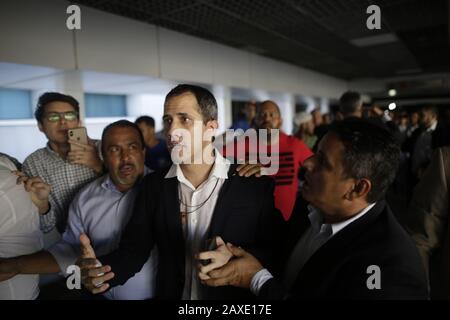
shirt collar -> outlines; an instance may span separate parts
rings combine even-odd
[[[430,132],[435,131],[437,127],[438,122],[437,121],[435,122],[425,131]]]
[[[52,156],[58,158],[64,161],[58,153],[51,149],[49,142],[48,141],[46,145],[46,149],[50,154]]]
[[[215,156],[214,165],[212,170],[208,178],[214,177],[222,179],[228,179],[228,173],[230,165],[230,161],[224,158],[218,150],[214,148]],[[165,177],[167,179],[177,177],[178,181],[190,186],[191,184],[184,176],[184,175],[179,164],[174,163],[171,167],[167,173]]]
[[[323,224],[323,216],[318,209],[311,205],[307,206],[310,212],[308,216],[311,223],[311,226],[316,233],[325,229],[331,227],[331,237],[337,233],[353,222],[360,218],[374,207],[376,203],[372,203],[360,212],[349,219],[338,223],[330,224]]]

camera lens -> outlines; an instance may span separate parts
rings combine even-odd
[[[70,136],[73,136],[73,132],[71,130],[70,132]]]

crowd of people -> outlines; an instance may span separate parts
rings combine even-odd
[[[10,155],[0,153],[0,299],[185,299],[331,299],[421,299],[450,297],[450,252],[448,246],[448,184],[450,180],[450,145],[450,129],[445,119],[433,105],[410,111],[388,112],[377,106],[364,106],[360,93],[350,91],[343,93],[336,112],[322,115],[319,109],[295,114],[292,135],[282,131],[283,115],[275,101],[249,102],[245,107],[245,117],[233,124],[232,129],[243,129],[229,141],[218,135],[217,101],[206,88],[181,83],[166,95],[163,117],[164,135],[155,132],[155,119],[144,115],[133,121],[120,120],[106,126],[100,140],[89,139],[85,145],[68,137],[68,131],[82,126],[77,99],[62,93],[47,92],[39,98],[35,112],[38,128],[48,138],[47,146],[31,153],[22,164]],[[73,266],[78,266],[83,289],[73,290],[67,286],[66,277],[72,276]],[[48,284],[39,283],[39,274],[58,274],[57,279]],[[58,236],[45,247],[43,237],[53,233]]]

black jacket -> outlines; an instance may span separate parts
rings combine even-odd
[[[394,218],[389,208],[384,201],[380,201],[367,213],[347,226],[330,239],[311,256],[299,273],[297,278],[290,291],[286,291],[281,282],[274,278],[264,284],[260,292],[260,297],[270,299],[422,299],[428,299],[426,278],[418,252],[412,240]],[[286,249],[287,258],[297,242],[310,225],[307,215],[305,202],[301,201],[302,205],[296,205],[289,226]],[[371,264],[379,267],[381,272],[381,289],[368,289],[367,280],[374,273],[366,271]]]
[[[136,273],[140,271],[142,267],[147,260],[154,245],[158,247],[159,259],[158,270],[156,280],[156,297],[160,299],[181,299],[185,278],[185,241],[183,236],[180,215],[180,206],[178,198],[178,181],[176,177],[165,179],[166,172],[157,172],[146,176],[142,181],[132,216],[122,235],[119,248],[112,253],[98,259],[105,265],[110,265],[116,276],[109,282],[111,287],[123,284]],[[231,165],[228,176],[220,191],[211,222],[208,237],[221,236],[225,242],[229,242],[247,249],[264,263],[272,267],[274,260],[274,253],[278,245],[277,241],[280,237],[280,231],[284,223],[281,213],[275,209],[273,196],[274,186],[274,180],[268,177],[254,178],[256,177],[245,178],[234,175],[235,167]],[[217,288],[205,287],[209,299],[248,298],[252,297],[248,291],[228,286]]]

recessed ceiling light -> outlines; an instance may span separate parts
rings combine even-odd
[[[384,34],[381,34],[373,36],[366,37],[349,40],[354,45],[358,47],[364,47],[373,46],[377,45],[390,43],[399,41],[396,35],[392,33],[388,33]]]

